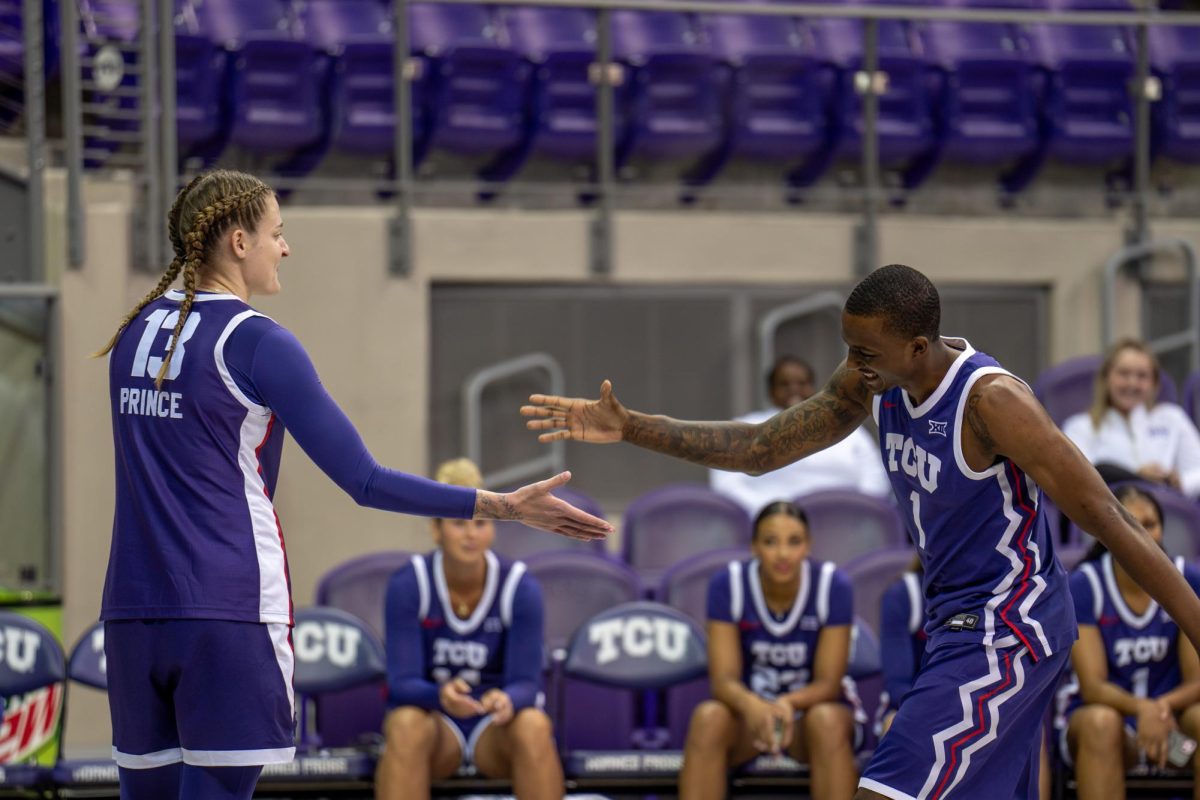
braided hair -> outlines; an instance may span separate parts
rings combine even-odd
[[[111,352],[122,332],[138,315],[146,305],[164,294],[181,274],[184,288],[184,298],[180,305],[178,318],[169,342],[167,353],[155,380],[156,387],[160,388],[169,368],[178,341],[194,301],[202,269],[213,254],[214,246],[227,231],[234,227],[253,230],[266,212],[267,198],[275,195],[270,187],[254,176],[230,170],[215,170],[196,176],[179,192],[168,214],[168,231],[174,256],[159,282],[123,319],[106,345],[92,356],[99,357]]]

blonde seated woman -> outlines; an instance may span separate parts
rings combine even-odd
[[[432,534],[437,547],[430,555],[417,556],[389,582],[385,603],[389,712],[384,723],[386,748],[377,770],[377,797],[398,800],[430,796],[431,781],[452,776],[461,766],[472,766],[485,777],[511,779],[518,800],[540,800],[563,797],[563,776],[549,717],[542,710],[543,601],[540,588],[521,562],[504,562],[489,549],[495,534],[491,520],[435,519]],[[439,482],[461,486],[481,487],[479,468],[464,458],[442,464],[435,475]]]
[[[1075,678],[1060,695],[1060,743],[1064,760],[1075,765],[1080,800],[1125,797],[1125,771],[1142,760],[1156,766],[1166,765],[1172,731],[1180,730],[1193,739],[1200,737],[1200,663],[1195,649],[1171,619],[1098,542],[1070,577],[1080,635],[1070,654]],[[1134,486],[1124,486],[1115,495],[1158,545],[1162,542],[1162,512],[1153,496]],[[1176,558],[1175,563],[1195,592],[1200,589],[1200,571]],[[1193,787],[1193,797],[1200,800],[1200,781]],[[1200,771],[1200,765],[1194,757],[1191,766]]]
[[[809,560],[809,530],[805,513],[792,503],[779,501],[764,507],[755,521],[752,542],[753,560],[731,563],[711,579],[708,597],[708,659],[713,698],[696,708],[689,726],[679,795],[690,800],[725,797],[729,769],[765,753],[786,753],[811,767],[811,796],[816,800],[853,797],[858,777],[854,758],[857,713],[844,688],[849,657],[852,617],[852,590],[848,578],[831,563]]]

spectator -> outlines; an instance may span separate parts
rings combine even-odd
[[[428,556],[417,556],[389,582],[386,599],[389,712],[384,723],[386,747],[377,771],[377,797],[391,799],[429,797],[431,781],[451,776],[462,766],[473,766],[486,777],[511,779],[515,795],[522,800],[563,797],[563,776],[548,716],[542,711],[543,603],[540,588],[521,562],[505,563],[489,550],[495,534],[491,520],[435,519],[432,526],[437,549]],[[481,487],[479,468],[465,458],[444,463],[436,473],[439,482],[462,486]]]
[[[879,497],[890,497],[891,489],[881,462],[878,444],[865,426],[840,442],[818,453],[770,473],[756,477],[741,473],[716,470],[710,471],[710,487],[740,503],[751,515],[779,497],[793,498],[828,489],[851,489]],[[751,413],[739,418],[741,422],[758,423],[812,396],[816,389],[814,372],[807,363],[796,357],[785,355],[776,360],[767,378],[768,389],[774,408]]]
[[[857,782],[854,748],[861,713],[849,699],[857,696],[845,687],[852,619],[852,591],[848,578],[831,563],[808,560],[809,532],[805,513],[790,502],[776,501],[763,508],[755,521],[752,543],[753,560],[732,562],[710,580],[708,596],[708,657],[713,699],[700,704],[693,714],[688,731],[679,795],[690,800],[725,797],[728,770],[763,753],[785,753],[811,765],[813,799],[851,798]]]
[[[1141,758],[1160,767],[1166,763],[1171,732],[1181,727],[1192,739],[1200,735],[1200,665],[1196,651],[1174,623],[1098,542],[1069,580],[1079,626],[1079,637],[1070,654],[1075,677],[1060,695],[1060,743],[1065,761],[1075,764],[1080,800],[1124,796],[1125,771]],[[1162,513],[1155,499],[1147,492],[1131,485],[1118,490],[1117,496],[1126,509],[1161,547]],[[1176,564],[1194,590],[1200,590],[1200,571],[1176,558]],[[1193,797],[1200,798],[1200,781],[1193,790]]]
[[[1063,431],[1110,482],[1140,477],[1144,480],[1169,485],[1193,498],[1200,496],[1200,434],[1181,408],[1171,403],[1156,403],[1159,386],[1159,366],[1155,355],[1141,342],[1130,338],[1119,342],[1110,349],[1097,376],[1093,405],[1089,412],[1072,416],[1063,424]]]

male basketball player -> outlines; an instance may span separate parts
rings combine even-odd
[[[940,300],[935,286],[919,271],[893,264],[868,275],[850,294],[841,316],[848,357],[820,393],[760,424],[688,422],[626,410],[606,380],[596,401],[537,395],[521,410],[542,441],[627,442],[714,468],[762,473],[782,467],[845,438],[871,414],[877,422],[883,462],[923,563],[929,642],[924,666],[859,783],[857,798],[1009,800],[1036,797],[1040,725],[1077,632],[1065,574],[1058,562],[1039,506],[1043,489],[1074,522],[1100,540],[1181,626],[1191,641],[1200,644],[1200,600],[1161,550],[1111,494],[1093,468],[1054,425],[1026,385],[964,340],[940,336]]]

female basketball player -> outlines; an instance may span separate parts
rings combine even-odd
[[[392,709],[385,720],[386,750],[378,766],[376,796],[382,800],[429,797],[431,780],[449,777],[461,766],[474,766],[486,777],[511,778],[517,799],[538,800],[563,797],[563,776],[548,716],[540,709],[543,638],[542,591],[521,562],[503,562],[489,550],[495,531],[491,520],[437,519],[432,523],[436,549],[431,556],[417,556],[390,581],[386,598],[389,704]],[[441,465],[436,479],[460,486],[480,486],[479,470],[465,458]]]
[[[817,800],[851,797],[858,777],[854,759],[855,709],[844,693],[852,621],[852,591],[848,578],[831,563],[809,560],[809,528],[804,512],[791,503],[780,501],[764,507],[755,520],[752,542],[753,560],[733,563],[713,576],[708,595],[709,670],[713,697],[696,708],[689,727],[680,786],[682,798],[724,798],[728,770],[764,752],[787,753],[811,766],[812,796]]]
[[[608,526],[549,495],[568,474],[505,495],[445,485],[384,468],[372,458],[351,423],[325,391],[307,354],[292,333],[247,305],[251,296],[279,293],[279,266],[289,253],[277,200],[269,186],[249,175],[219,170],[196,177],[178,195],[167,219],[175,257],[156,287],[127,315],[100,354],[108,353],[116,467],[116,508],[109,564],[102,602],[114,744],[123,798],[250,798],[262,764],[290,761],[294,753],[290,590],[285,550],[273,498],[285,427],[317,465],[362,506],[446,518],[521,518],[528,524],[585,539],[604,535]],[[167,291],[182,276],[183,291]]]
[[[1160,767],[1166,764],[1170,732],[1180,726],[1193,739],[1200,735],[1200,661],[1194,648],[1179,632],[1177,625],[1098,542],[1069,580],[1081,631],[1070,655],[1076,678],[1063,694],[1065,730],[1059,724],[1064,759],[1075,762],[1080,800],[1125,797],[1125,771],[1141,757]],[[1117,497],[1157,544],[1162,544],[1162,511],[1153,496],[1132,485],[1119,488]],[[1200,571],[1178,558],[1174,561],[1194,590],[1200,591]],[[1200,799],[1200,783],[1193,794]]]

